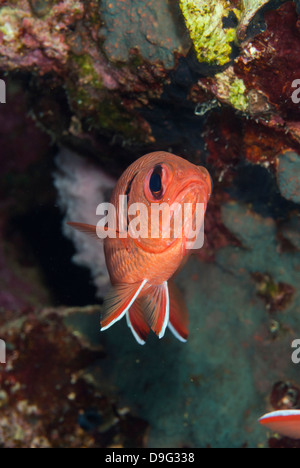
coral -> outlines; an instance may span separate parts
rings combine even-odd
[[[242,52],[236,62],[234,67],[237,75],[243,78],[247,89],[254,89],[259,90],[264,93],[268,100],[275,108],[273,113],[278,115],[283,121],[296,120],[299,116],[299,110],[292,100],[293,89],[292,84],[294,80],[299,74],[299,51],[300,43],[297,25],[298,18],[295,10],[295,6],[293,2],[286,2],[281,7],[276,10],[266,12],[265,17],[267,28],[254,38],[249,40],[244,44]]]
[[[219,101],[231,104],[236,110],[243,112],[249,111],[249,99],[246,92],[246,87],[242,79],[239,79],[236,75],[232,66],[230,66],[223,72],[215,75],[213,79],[208,78],[205,80],[203,79],[199,81],[199,85],[205,89],[210,91],[216,96]]]
[[[277,310],[283,310],[292,302],[295,289],[289,285],[281,282],[276,283],[269,274],[253,273],[252,276],[257,284],[257,294],[265,301],[267,310],[270,312],[273,312]]]
[[[215,179],[224,187],[230,188],[234,182],[238,182],[236,178],[240,167],[247,163],[254,165],[258,165],[267,169],[273,174],[277,174],[279,178],[278,168],[284,152],[293,148],[297,152],[299,151],[298,144],[295,144],[291,135],[282,129],[273,129],[266,126],[259,122],[239,116],[233,111],[228,108],[217,111],[212,111],[207,117],[205,127],[203,134],[208,150],[208,161],[214,169]]]
[[[268,0],[242,0],[241,15],[240,21],[237,30],[237,36],[239,39],[244,38],[249,24],[253,18],[261,8],[262,7],[271,2]]]
[[[68,26],[72,24],[82,17],[83,13],[83,5],[79,2],[74,2],[67,0],[62,3],[64,4],[53,5],[50,16],[47,17],[47,22],[42,19],[32,16],[29,4],[25,2],[24,8],[19,8],[11,6],[3,7],[0,11],[0,30],[2,33],[0,66],[5,66],[6,69],[31,69],[43,74],[52,71],[60,72],[68,59],[68,47],[64,40],[64,34]]]
[[[63,230],[66,236],[73,240],[77,250],[76,254],[73,258],[74,262],[85,267],[91,268],[92,277],[97,288],[99,295],[102,297],[108,286],[109,280],[104,255],[103,246],[100,240],[90,239],[85,235],[67,226],[67,221],[73,221],[96,225],[100,218],[96,214],[96,210],[99,204],[110,199],[110,194],[115,184],[115,180],[104,173],[101,169],[72,152],[62,148],[56,159],[57,170],[54,176],[54,184],[58,192],[60,206],[65,215],[63,226]]]
[[[285,382],[279,381],[274,384],[270,397],[270,403],[274,410],[289,409],[295,408],[296,409],[300,407],[300,389],[296,385],[291,382]]]
[[[149,124],[142,118],[137,109],[148,105],[149,100],[160,96],[162,92],[169,68],[174,66],[174,54],[187,51],[188,44],[181,34],[180,17],[161,0],[146,2],[138,9],[128,0],[115,6],[110,2],[98,2],[91,0],[87,2],[66,0],[47,3],[36,1],[19,0],[7,3],[0,11],[0,69],[7,71],[17,71],[29,72],[35,76],[35,82],[40,94],[44,92],[41,78],[50,73],[51,90],[64,86],[72,118],[80,122],[82,131],[75,136],[81,139],[87,137],[86,132],[94,131],[109,134],[117,133],[127,141],[149,142],[153,141]],[[56,117],[49,128],[49,108],[41,106],[35,116],[39,122],[54,137],[58,139],[60,135],[54,123],[61,119],[57,108],[50,109]],[[143,26],[139,37],[131,31],[136,19],[135,14],[139,20],[139,24]],[[64,121],[64,132],[72,136],[72,128]],[[126,13],[129,6],[134,17],[130,18]],[[165,28],[166,20],[169,28]],[[157,11],[162,13],[157,17]],[[115,37],[119,31],[119,37]]]
[[[238,43],[237,39],[244,37],[245,33],[250,22],[260,8],[269,2],[269,0],[247,0],[237,1],[215,0],[208,2],[201,0],[180,0],[180,7],[185,18],[186,24],[191,36],[199,62],[205,62],[222,66],[229,62],[232,54],[232,46]]]
[[[252,36],[246,38],[240,45],[239,54],[227,69],[210,77],[200,79],[190,95],[190,99],[197,105],[199,89],[208,92],[212,99],[217,98],[218,102],[226,104],[243,113],[245,117],[270,128],[270,132],[259,131],[269,134],[278,155],[287,149],[297,149],[299,142],[299,105],[291,99],[295,90],[293,83],[300,73],[299,62],[299,50],[300,46],[298,24],[298,17],[294,2],[286,2],[276,10],[269,9],[272,2],[261,2],[265,4],[262,9],[266,8],[264,15],[265,25]],[[261,143],[250,146],[249,141],[247,150],[249,160],[274,164],[273,158],[266,157],[260,148]],[[253,124],[246,124],[242,127],[249,127],[250,131]],[[243,34],[240,29],[240,34],[245,35],[245,29]],[[251,138],[255,137],[254,133]]]
[[[129,445],[142,446],[147,426],[145,422],[134,417],[128,408],[117,406],[113,396],[113,390],[103,386],[98,388],[89,375],[87,366],[104,357],[102,346],[89,344],[84,335],[73,329],[70,320],[79,313],[99,321],[99,308],[87,307],[83,309],[51,309],[37,310],[17,321],[4,323],[2,317],[0,325],[0,332],[9,347],[7,351],[7,362],[0,374],[0,446],[7,448],[54,448],[105,447],[111,445],[125,446]],[[139,427],[139,433],[135,435],[132,428]]]
[[[209,3],[201,0],[180,0],[180,6],[196,50],[197,57],[200,62],[204,61],[213,64],[223,65],[228,62],[232,51],[231,44],[236,40],[236,32],[234,27],[226,28],[223,27],[223,18],[227,18],[231,12],[235,15],[239,13],[233,2],[214,0]]]

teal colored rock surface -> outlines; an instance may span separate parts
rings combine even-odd
[[[298,250],[300,250],[300,219],[298,216],[294,216],[283,226],[282,231],[283,236],[291,242],[292,246],[293,246]]]
[[[278,181],[280,190],[283,196],[287,199],[292,201],[296,203],[300,203],[300,156],[296,152],[288,151],[280,156],[279,160],[278,175]]]
[[[101,13],[104,25],[101,31],[105,37],[104,42],[104,49],[107,55],[114,61],[120,61],[124,62],[128,61],[131,48],[139,48],[141,55],[146,59],[151,61],[160,60],[169,68],[174,67],[174,51],[181,52],[187,48],[188,42],[183,30],[180,16],[176,2],[167,2],[164,0],[140,0],[138,3],[133,0],[119,0],[112,2],[108,0],[101,1]]]

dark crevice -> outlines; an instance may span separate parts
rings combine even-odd
[[[272,217],[275,219],[283,219],[288,218],[290,211],[300,208],[297,204],[287,200],[282,196],[278,188],[276,177],[267,169],[259,165],[254,165],[246,163],[241,163],[237,168],[233,187],[227,190],[231,196],[245,203],[249,203],[256,212],[265,217]]]
[[[10,229],[17,232],[22,238],[25,244],[27,255],[34,259],[36,263],[40,268],[44,281],[52,296],[54,301],[54,305],[81,306],[98,302],[95,296],[95,288],[91,282],[91,278],[90,273],[87,268],[76,266],[71,259],[75,252],[73,245],[62,233],[62,218],[58,209],[52,206],[42,206],[33,210],[24,215],[15,217],[11,220]]]

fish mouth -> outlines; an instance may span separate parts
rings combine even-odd
[[[181,202],[182,203],[183,202],[186,195],[193,193],[196,195],[194,198],[193,202],[195,203],[199,200],[200,196],[199,197],[201,191],[206,188],[205,187],[206,183],[201,180],[197,179],[195,179],[185,184],[183,188],[180,189],[175,198],[176,201],[180,203]],[[207,201],[209,200],[205,200],[205,202]]]
[[[199,249],[203,246],[204,240],[204,218],[209,195],[208,197],[209,187],[206,181],[195,179],[184,185],[177,195],[176,200],[182,207],[185,214],[186,205],[192,206],[192,210],[187,212],[189,213],[188,218],[186,218],[184,213],[183,230],[182,235],[184,239],[184,245],[186,250]]]

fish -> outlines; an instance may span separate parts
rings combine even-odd
[[[264,426],[270,429],[274,432],[276,432],[284,436],[294,439],[300,439],[300,409],[287,409],[285,410],[279,410],[268,413],[263,416],[259,419],[259,423]]]
[[[193,244],[196,240],[198,232],[190,236],[195,220],[197,203],[203,205],[203,225],[206,208],[212,192],[212,180],[207,168],[195,165],[183,158],[164,151],[158,151],[144,155],[131,164],[120,177],[113,191],[110,203],[115,209],[115,224],[113,229],[106,223],[103,227],[71,222],[67,223],[72,227],[94,237],[104,232],[104,253],[112,287],[104,301],[101,322],[101,331],[106,330],[126,315],[127,324],[136,340],[139,344],[144,345],[151,329],[160,339],[164,336],[167,326],[176,338],[183,342],[187,341],[188,333],[188,311],[179,290],[173,281],[173,277],[184,265],[192,250]],[[161,215],[155,226],[156,236],[152,235],[151,227],[149,222],[151,210],[160,209],[164,204],[173,208],[167,212],[170,229],[167,233]],[[175,219],[176,211],[183,224],[181,231],[175,229]],[[184,204],[189,204],[191,208],[189,215],[183,218]],[[132,235],[132,225],[140,228],[140,235]],[[131,207],[137,207],[138,216],[133,217]],[[109,234],[115,230],[115,236]]]

